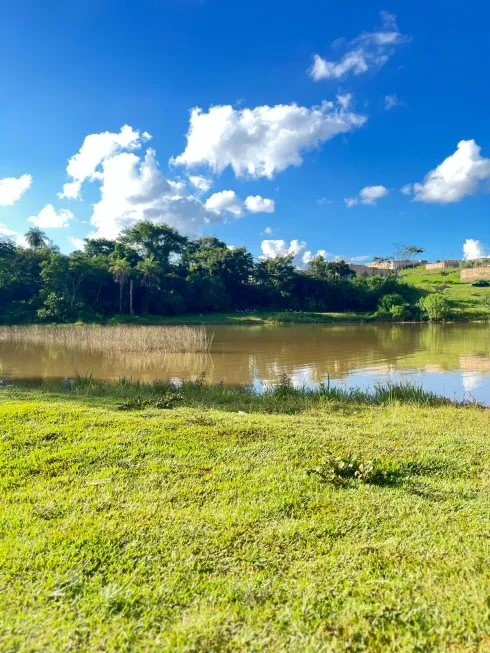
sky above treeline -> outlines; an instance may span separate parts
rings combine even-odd
[[[257,256],[291,252],[301,267],[317,253],[361,262],[392,253],[398,244],[415,244],[425,249],[424,259],[476,258],[489,252],[490,128],[488,109],[490,90],[485,69],[490,53],[490,4],[479,1],[392,2],[385,6],[366,0],[342,4],[306,0],[288,5],[277,1],[182,0],[23,0],[3,6],[0,33],[4,63],[0,88],[0,235],[22,243],[27,228],[38,225],[65,253],[81,247],[84,237],[113,237],[139,219],[168,223],[192,237],[214,234],[233,246],[246,246]]]

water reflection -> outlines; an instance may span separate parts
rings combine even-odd
[[[428,388],[458,399],[470,396],[490,404],[490,329],[484,324],[450,325],[335,325],[225,326],[214,327],[215,336],[211,354],[104,354],[49,344],[29,344],[0,342],[0,378],[67,378],[92,372],[95,378],[113,378],[125,377],[144,380],[185,378],[192,379],[204,375],[211,382],[223,381],[227,384],[260,384],[273,382],[281,372],[286,372],[297,385],[313,386],[327,379],[346,386],[371,387],[374,382],[392,380],[415,380]]]

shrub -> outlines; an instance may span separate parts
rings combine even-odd
[[[419,303],[420,307],[424,313],[426,313],[430,321],[438,321],[443,320],[449,315],[449,306],[448,302],[441,294],[433,293],[421,299]]]
[[[406,303],[404,298],[400,294],[396,293],[390,293],[383,296],[379,301],[378,306],[382,311],[390,313],[393,306],[405,306]]]
[[[410,316],[410,312],[407,304],[403,305],[394,305],[388,310],[393,320],[399,321],[408,319]]]

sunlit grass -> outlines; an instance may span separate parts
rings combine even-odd
[[[490,514],[490,413],[476,406],[430,405],[426,397],[396,386],[372,391],[370,402],[363,395],[291,389],[285,379],[261,397],[247,388],[234,389],[197,383],[170,390],[183,398],[164,407],[147,404],[135,410],[118,410],[121,402],[131,397],[157,397],[170,389],[165,385],[128,383],[96,384],[88,377],[69,385],[46,384],[30,390],[20,385],[0,392],[0,650],[5,651],[264,651],[401,651],[484,650],[490,636],[488,615],[490,540],[487,533]]]

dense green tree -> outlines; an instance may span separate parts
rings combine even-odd
[[[124,230],[121,234],[118,240],[121,244],[137,252],[141,258],[148,258],[152,257],[163,269],[167,269],[171,263],[171,257],[181,254],[189,240],[175,229],[165,224],[155,224],[149,221],[141,221],[133,226]]]
[[[261,259],[256,263],[249,251],[242,247],[232,248],[216,237],[208,236],[191,240],[166,225],[141,222],[127,229],[116,239],[86,239],[83,249],[67,256],[59,252],[36,227],[30,231],[30,247],[21,247],[5,239],[0,239],[0,322],[26,322],[38,319],[58,321],[109,318],[123,311],[124,289],[129,280],[129,311],[159,315],[268,308],[287,310],[335,311],[351,310],[375,311],[382,296],[395,292],[403,296],[405,302],[410,300],[410,289],[398,281],[395,274],[388,277],[355,277],[345,261],[327,261],[322,257],[315,257],[304,271],[295,267],[292,255]]]

